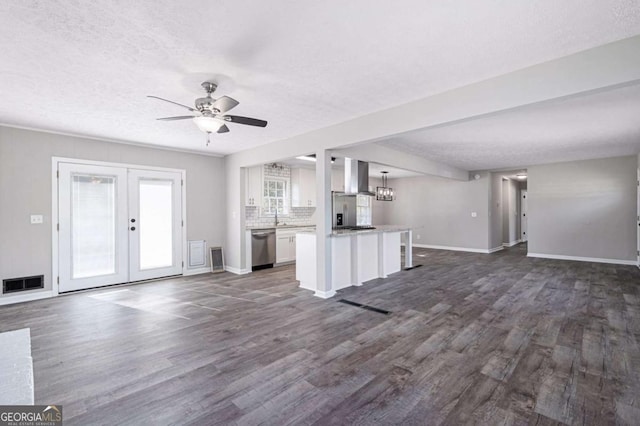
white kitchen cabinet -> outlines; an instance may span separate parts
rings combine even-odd
[[[281,263],[293,261],[295,260],[296,252],[295,247],[296,231],[289,229],[284,230],[276,229],[276,263]]]
[[[344,183],[345,185],[344,176],[344,168],[333,168],[331,172],[331,190],[337,192],[344,192]]]
[[[245,204],[247,206],[261,206],[263,187],[262,189],[263,181],[263,166],[254,166],[246,169],[246,188],[245,195],[246,193]]]
[[[291,207],[316,207],[316,201],[315,170],[300,168],[291,168]]]

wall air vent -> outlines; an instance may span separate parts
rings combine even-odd
[[[31,290],[36,289],[40,289],[44,288],[44,275],[39,276],[23,277],[18,278],[6,279],[3,280],[3,294],[12,293]]]
[[[202,267],[206,266],[206,241],[202,240],[197,240],[193,241],[188,241],[188,268],[193,268]]]

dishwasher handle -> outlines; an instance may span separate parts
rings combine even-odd
[[[276,232],[263,232],[259,233],[252,233],[252,237],[263,237],[276,234],[274,233]]]

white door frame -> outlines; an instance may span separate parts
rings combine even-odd
[[[523,189],[525,190],[521,190],[520,197],[520,237],[521,241],[526,242],[528,241],[528,216],[526,216],[528,213],[528,189]],[[522,226],[524,221],[527,225]]]
[[[637,265],[640,269],[640,166],[637,170],[637,224],[636,228],[637,238]],[[640,154],[639,156],[639,162],[640,160]]]
[[[182,275],[185,275],[186,267],[184,262],[187,258],[187,222],[186,199],[186,170],[124,163],[107,162],[63,157],[52,157],[51,193],[52,199],[51,225],[52,239],[52,272],[51,276],[52,286],[52,295],[56,297],[59,293],[58,279],[59,275],[59,244],[58,225],[59,221],[58,206],[58,165],[61,163],[69,163],[83,165],[89,165],[111,167],[119,167],[143,170],[174,172],[181,174],[182,186],[182,208],[182,216],[184,223],[182,230]]]

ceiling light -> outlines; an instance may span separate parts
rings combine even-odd
[[[300,156],[296,157],[296,159],[314,162],[317,162],[315,153],[310,155]],[[335,157],[331,157],[331,161],[332,165],[334,163],[336,159]]]
[[[394,193],[393,189],[387,186],[387,177],[388,171],[381,171],[382,175],[382,186],[376,188],[376,200],[383,201],[393,201],[394,197]]]
[[[217,132],[224,123],[224,122],[220,120],[213,117],[203,116],[193,117],[193,120],[200,130],[207,133],[213,133]]]

